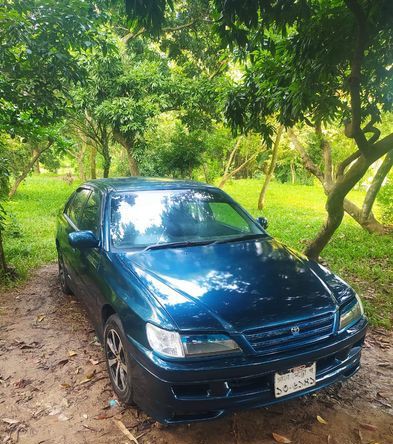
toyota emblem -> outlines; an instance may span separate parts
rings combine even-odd
[[[295,326],[291,327],[291,332],[294,336],[295,335],[299,334],[300,330],[299,326]]]

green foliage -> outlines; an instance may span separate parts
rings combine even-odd
[[[56,254],[54,239],[55,223],[58,212],[78,184],[75,182],[71,185],[60,176],[43,175],[30,177],[21,185],[20,190],[12,200],[5,203],[4,208],[10,216],[3,236],[5,252],[9,262],[17,269],[18,276],[23,279],[36,267],[55,260]]]
[[[101,35],[95,31],[99,14],[92,3],[76,0],[61,2],[47,0],[5,2],[0,13],[0,40],[1,44],[0,59],[0,92],[2,112],[0,116],[0,129],[13,134],[21,134],[25,136],[29,128],[32,132],[35,126],[53,123],[63,115],[66,103],[65,94],[70,82],[81,82],[86,73],[75,56],[78,51],[86,51],[98,42],[102,43]]]

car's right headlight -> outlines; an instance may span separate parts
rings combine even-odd
[[[358,295],[348,304],[343,307],[340,312],[340,320],[339,329],[340,331],[355,323],[357,321],[364,315],[364,311],[362,303]]]
[[[192,334],[180,335],[178,332],[166,330],[151,324],[147,322],[146,330],[148,341],[152,349],[158,353],[170,357],[184,358],[189,357],[213,356],[238,352],[242,351],[236,342],[228,336],[224,334]]]

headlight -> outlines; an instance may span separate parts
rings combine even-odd
[[[225,335],[220,334],[204,335],[181,335],[176,332],[165,330],[151,324],[147,323],[146,326],[147,337],[150,345],[153,350],[163,355],[171,357],[191,357],[224,354],[241,351],[236,342]]]
[[[229,338],[227,335],[215,334],[213,335],[197,335],[183,336],[181,337],[186,356],[200,356],[213,355],[236,352],[241,350],[240,349],[236,342]]]
[[[179,333],[172,331],[165,330],[151,324],[147,323],[146,328],[147,338],[149,343],[153,350],[163,355],[173,357],[184,357],[184,351]]]
[[[340,321],[339,330],[345,329],[347,327],[351,324],[358,320],[363,316],[364,312],[363,306],[361,300],[357,294],[355,299],[343,308],[340,314]]]

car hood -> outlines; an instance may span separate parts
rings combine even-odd
[[[302,319],[337,310],[337,302],[329,288],[324,282],[311,268],[308,260],[299,256],[272,238],[267,237],[256,240],[180,248],[169,248],[121,254],[119,258],[123,265],[136,274],[145,286],[166,310],[175,326],[181,330],[226,330],[230,332],[239,332],[264,325],[274,324],[296,319]]]

